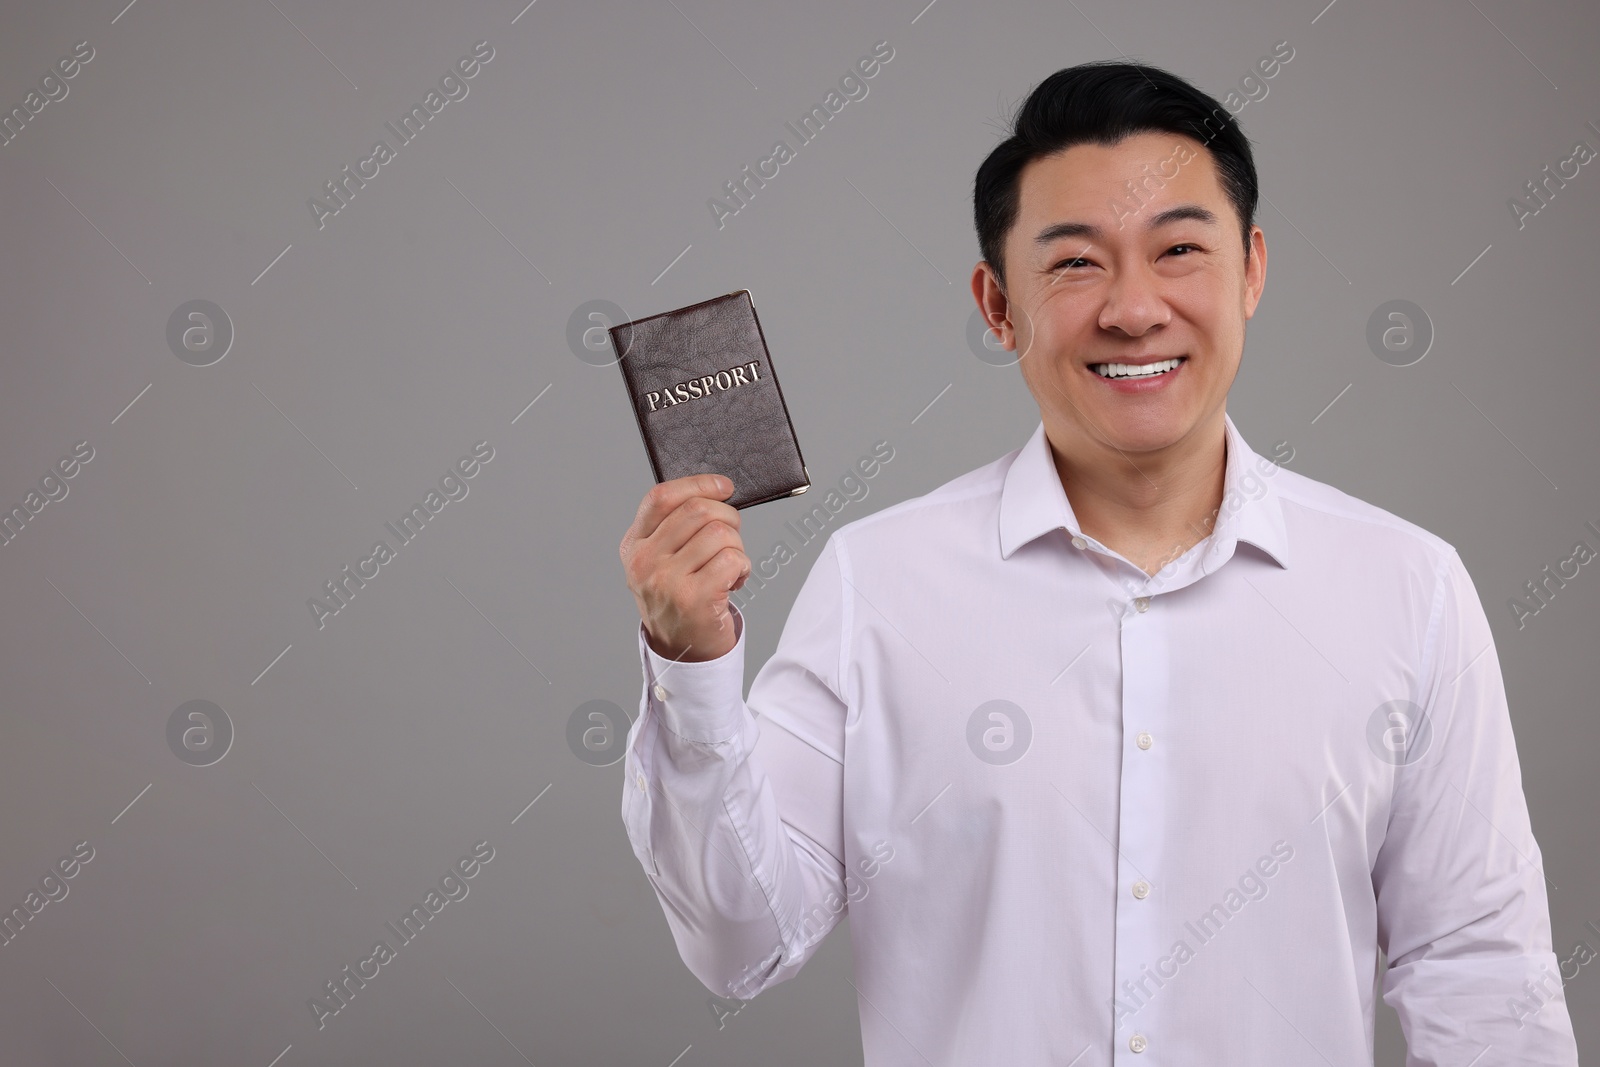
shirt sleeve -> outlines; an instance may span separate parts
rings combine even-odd
[[[637,633],[644,678],[639,714],[626,739],[622,813],[628,836],[666,915],[680,955],[691,972],[715,995],[745,1000],[795,975],[846,911],[842,813],[844,725],[847,711],[840,684],[847,622],[836,540],[831,534],[795,600],[773,656],[757,672],[747,701],[742,698],[746,620],[730,602],[737,637],[735,647],[717,659],[696,662],[667,660],[650,648],[641,622]]]
[[[1389,959],[1381,996],[1398,1014],[1408,1044],[1407,1067],[1508,1064],[1577,1067],[1577,1050],[1552,941],[1542,854],[1531,828],[1497,652],[1478,594],[1456,551],[1451,547],[1439,561],[1415,714],[1389,720],[1410,733],[1391,761],[1397,763],[1387,835],[1371,871],[1377,901],[1379,942]]]

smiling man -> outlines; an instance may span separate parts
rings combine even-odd
[[[1022,140],[996,150],[978,175],[978,226],[985,259],[974,270],[972,285],[979,306],[1007,349],[1016,349],[1023,378],[1039,404],[1052,458],[1082,529],[1151,574],[1202,536],[1198,519],[1214,514],[1223,496],[1225,399],[1241,361],[1245,329],[1266,284],[1266,247],[1262,230],[1243,221],[1254,206],[1254,180],[1244,180],[1249,157],[1230,159],[1239,203],[1231,203],[1212,155],[1194,137],[1175,131],[1126,132],[1115,144],[1087,142],[1024,159],[1051,130],[1025,128]],[[1022,120],[1039,122],[1024,109]]]
[[[1218,102],[1160,68],[1103,62],[1062,70],[1038,85],[977,174],[973,202],[982,258],[971,279],[979,308],[1017,362],[1042,419],[1021,447],[930,492],[833,529],[744,699],[744,615],[727,600],[750,573],[727,480],[705,474],[664,482],[648,491],[619,549],[640,612],[641,714],[628,735],[622,817],[688,968],[716,995],[747,999],[794,976],[848,913],[866,1065],[1371,1064],[1376,996],[1398,1011],[1414,1064],[1577,1064],[1576,1049],[1552,946],[1541,854],[1530,827],[1498,658],[1478,595],[1453,546],[1416,525],[1258,456],[1224,410],[1267,272],[1249,141]]]

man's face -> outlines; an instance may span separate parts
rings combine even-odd
[[[1110,147],[1086,144],[1029,163],[1021,173],[1018,217],[1004,243],[1005,291],[985,262],[975,268],[972,285],[976,298],[1007,349],[1018,351],[1021,374],[1040,407],[1054,442],[1087,455],[1111,448],[1128,457],[1177,445],[1220,412],[1241,360],[1246,320],[1253,315],[1264,284],[1266,251],[1261,229],[1252,227],[1250,262],[1246,264],[1238,217],[1222,188],[1210,153],[1196,140],[1177,134],[1144,132]],[[1178,368],[1148,378],[1103,378],[1096,365],[1143,363],[1182,356]]]

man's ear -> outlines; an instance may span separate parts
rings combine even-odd
[[[1251,232],[1250,256],[1245,265],[1245,284],[1243,294],[1243,314],[1246,319],[1252,318],[1264,290],[1267,262],[1267,253],[1264,232],[1260,226],[1253,226]]]
[[[1009,300],[997,273],[987,261],[980,260],[975,266],[971,280],[971,287],[976,302],[985,322],[998,337],[1003,348],[1014,351],[1017,343],[1016,333],[1011,321],[1011,310]]]

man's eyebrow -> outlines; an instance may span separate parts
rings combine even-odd
[[[1165,210],[1146,220],[1145,229],[1152,230],[1173,222],[1186,220],[1215,225],[1218,221],[1216,214],[1198,204],[1183,204]],[[1044,246],[1058,239],[1085,237],[1098,240],[1105,235],[1099,226],[1083,222],[1057,222],[1043,229],[1035,237],[1036,245]]]

